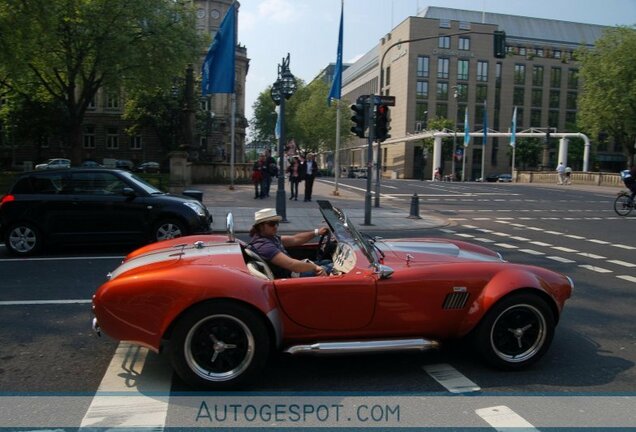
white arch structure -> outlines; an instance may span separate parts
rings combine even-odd
[[[463,146],[464,132],[458,131],[454,132],[434,131],[425,131],[404,137],[387,140],[383,144],[388,144],[420,140],[426,138],[434,138],[433,155],[433,167],[441,166],[441,159],[442,139],[455,136],[457,137],[458,146]],[[563,162],[564,165],[567,165],[568,146],[569,142],[568,138],[580,138],[584,140],[583,172],[589,172],[590,140],[586,135],[581,133],[556,133],[550,133],[550,137],[560,138],[558,156],[559,162]],[[546,132],[518,132],[514,135],[518,138],[525,138],[532,137],[545,138]],[[488,137],[497,138],[510,138],[512,134],[509,132],[502,132],[488,131]],[[483,131],[478,132],[469,132],[470,137],[483,137]]]

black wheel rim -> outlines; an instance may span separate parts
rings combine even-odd
[[[536,307],[526,304],[520,304],[509,307],[498,316],[491,329],[490,340],[494,352],[499,358],[511,363],[518,363],[526,361],[532,358],[540,351],[544,344],[547,336],[547,324],[544,316]]]
[[[253,334],[243,322],[235,317],[228,315],[213,315],[204,318],[195,324],[188,333],[184,343],[185,358],[189,368],[196,374],[207,381],[227,381],[237,378],[250,366],[254,353],[255,343]]]

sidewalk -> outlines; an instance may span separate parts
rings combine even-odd
[[[311,202],[303,202],[303,183],[300,184],[298,201],[289,201],[289,185],[285,183],[287,223],[281,223],[279,228],[280,232],[290,233],[311,230],[321,225],[323,221],[316,200],[329,200],[335,206],[346,212],[353,222],[361,231],[370,230],[399,230],[436,228],[449,224],[445,219],[419,212],[421,219],[410,219],[408,213],[401,209],[393,208],[384,204],[378,208],[371,206],[371,225],[364,226],[365,211],[364,193],[340,186],[338,187],[339,196],[334,195],[333,178],[329,183],[316,179]],[[236,232],[248,232],[252,225],[255,212],[263,208],[276,208],[277,183],[273,183],[271,189],[269,198],[261,199],[254,199],[254,185],[235,185],[232,191],[227,184],[221,185],[193,185],[187,189],[203,191],[203,202],[214,217],[214,232],[225,232],[226,213],[232,211]]]

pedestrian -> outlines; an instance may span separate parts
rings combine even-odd
[[[271,155],[270,149],[266,149],[264,156],[263,182],[261,193],[261,198],[265,198],[270,196],[270,190],[272,179],[277,177],[278,173],[278,168],[275,159]]]
[[[292,236],[281,236],[277,234],[278,225],[282,219],[272,207],[256,211],[254,223],[250,231],[251,238],[248,247],[264,259],[269,265],[275,278],[287,278],[297,276],[303,277],[308,276],[328,276],[333,267],[333,263],[323,260],[317,263],[307,260],[298,260],[289,256],[286,247],[300,246],[308,242],[317,236],[323,236],[329,234],[329,229],[325,227],[317,228],[312,231],[298,233]]]
[[[298,196],[298,190],[299,184],[301,180],[301,168],[298,156],[297,158],[295,155],[291,160],[288,169],[291,193],[290,200],[297,200]]]
[[[565,176],[565,167],[562,162],[559,162],[558,167],[557,165],[556,171],[558,175],[558,184],[562,185],[564,184]]]
[[[255,190],[255,194],[254,199],[262,198],[263,184],[263,177],[264,163],[265,159],[264,155],[260,155],[258,159],[254,162],[253,167],[252,177],[251,178],[254,185]]]
[[[439,167],[434,170],[434,180],[436,181],[440,181],[441,179],[441,167]]]
[[[312,152],[307,155],[307,158],[302,165],[302,172],[301,176],[305,183],[304,191],[304,202],[308,202],[311,201],[312,194],[314,181],[318,171],[317,164],[315,161],[315,156]]]
[[[571,167],[567,166],[565,169],[565,184],[570,185],[571,185],[571,177],[572,171]]]

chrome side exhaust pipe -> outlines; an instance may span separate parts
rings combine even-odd
[[[101,337],[101,331],[97,318],[94,317],[92,320],[92,328],[94,333],[99,337]]]
[[[356,341],[328,342],[318,342],[313,344],[303,345],[297,345],[287,348],[284,352],[294,355],[304,354],[315,355],[349,354],[358,353],[388,352],[397,351],[423,351],[438,348],[440,344],[436,341],[419,338],[415,339],[374,340]]]

